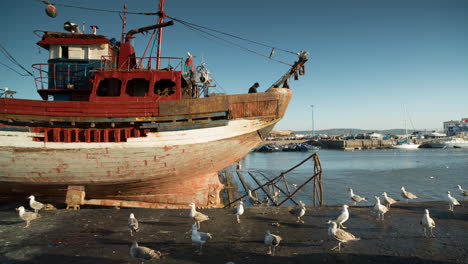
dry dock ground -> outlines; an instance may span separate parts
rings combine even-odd
[[[89,264],[126,263],[138,263],[129,256],[130,243],[135,238],[141,245],[156,249],[166,254],[160,262],[154,261],[149,263],[226,263],[230,261],[237,264],[246,263],[468,263],[468,203],[464,203],[465,207],[457,206],[454,214],[448,211],[448,202],[411,202],[398,204],[387,213],[384,221],[376,221],[369,207],[351,206],[349,210],[351,217],[345,224],[349,231],[363,240],[343,244],[341,253],[330,251],[338,242],[327,240],[327,220],[339,214],[340,206],[328,206],[320,208],[307,208],[304,224],[298,224],[288,212],[288,208],[247,208],[241,219],[241,225],[237,223],[231,209],[215,209],[199,210],[210,216],[212,220],[202,223],[200,231],[212,233],[213,238],[205,245],[202,256],[195,254],[189,232],[192,222],[188,215],[189,209],[174,210],[86,208],[79,211],[67,210],[41,211],[42,218],[32,221],[30,228],[23,228],[25,224],[14,209],[21,204],[0,204],[0,263],[85,263]],[[267,255],[263,240],[266,229],[282,236],[283,240],[278,248],[275,256]],[[435,238],[424,238],[420,222],[425,208],[429,209],[436,223]],[[127,228],[127,218],[132,211],[140,222],[140,232],[131,238]],[[275,222],[279,222],[280,226],[271,226]],[[28,207],[26,201],[23,206]]]

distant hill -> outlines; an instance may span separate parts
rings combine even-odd
[[[358,129],[346,128],[336,128],[332,129],[318,130],[314,131],[314,134],[325,134],[330,136],[339,135],[352,135],[359,134],[376,132],[377,133],[393,135],[401,135],[405,134],[405,129],[398,129],[376,130]],[[309,134],[312,132],[309,130],[305,131],[294,131],[295,134]],[[413,131],[408,130],[408,133],[411,133]]]

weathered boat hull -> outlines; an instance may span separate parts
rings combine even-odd
[[[179,140],[174,139],[174,144],[161,144],[157,137],[163,137],[157,133],[148,135],[144,140],[140,138],[137,142],[94,144],[86,144],[88,148],[81,143],[48,143],[47,148],[33,147],[36,142],[18,132],[9,132],[10,140],[15,137],[24,144],[31,147],[3,147],[0,154],[0,163],[3,171],[0,193],[30,194],[64,197],[64,193],[69,185],[85,185],[87,199],[111,199],[173,204],[187,204],[192,201],[200,204],[219,203],[217,199],[209,199],[210,195],[217,198],[222,186],[219,182],[217,172],[243,157],[262,140],[257,131],[272,126],[267,123],[257,122],[254,126],[252,121],[231,121],[236,124],[221,128],[212,128],[195,130],[188,132],[163,132],[159,134],[177,133],[182,134]],[[203,134],[214,136],[224,129],[235,129],[231,126],[247,126],[250,132],[226,138],[191,144],[177,144],[176,140],[182,142],[191,138],[203,138]]]
[[[278,89],[282,94],[273,109],[262,110],[270,115],[252,116],[258,109],[249,109],[250,101],[243,105],[239,100],[235,100],[238,110],[233,109],[232,105],[225,105],[230,111],[231,118],[226,125],[205,128],[147,133],[145,136],[127,138],[125,142],[50,142],[37,140],[41,133],[18,131],[0,131],[0,196],[4,198],[19,197],[24,199],[32,193],[46,200],[64,201],[68,186],[84,186],[87,200],[98,199],[120,200],[151,203],[156,207],[182,207],[193,201],[202,206],[215,206],[220,204],[219,193],[223,187],[218,178],[217,172],[242,158],[253,148],[257,146],[283,115],[291,96],[290,89]],[[261,101],[261,95],[256,95],[257,101]],[[240,113],[249,116],[244,118]]]

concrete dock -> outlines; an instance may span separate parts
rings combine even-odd
[[[162,260],[149,263],[242,263],[468,263],[468,203],[455,207],[455,213],[448,212],[448,202],[397,203],[385,216],[385,221],[376,221],[369,207],[353,206],[349,208],[350,218],[345,224],[347,230],[363,240],[342,244],[341,253],[329,250],[338,243],[327,239],[327,220],[336,217],[340,211],[340,206],[327,206],[319,208],[308,207],[303,224],[296,223],[294,217],[288,213],[288,208],[247,208],[240,225],[235,221],[234,209],[212,209],[200,210],[213,220],[201,223],[200,231],[212,233],[213,238],[204,246],[203,255],[199,256],[194,252],[196,247],[192,245],[189,231],[193,222],[188,216],[189,209],[170,210],[166,209],[119,209],[85,208],[79,211],[63,210],[41,211],[42,217],[31,222],[30,228],[24,228],[25,224],[19,217],[14,208],[21,205],[29,208],[26,201],[21,204],[0,204],[0,263],[88,263],[104,264],[111,263],[138,263],[129,256],[130,241],[136,240],[141,245],[161,251],[165,255]],[[423,212],[427,207],[436,223],[435,238],[424,238],[420,224]],[[263,242],[266,229],[284,238],[276,252],[276,256],[270,256],[266,254],[267,249]],[[134,213],[140,224],[140,232],[131,238],[127,228],[127,221],[130,213]],[[270,224],[279,223],[279,227]]]

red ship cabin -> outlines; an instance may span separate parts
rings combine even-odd
[[[35,80],[38,92],[44,100],[63,101],[116,102],[152,102],[174,100],[192,97],[190,80],[183,77],[183,63],[182,58],[164,57],[136,57],[133,46],[129,40],[133,38],[127,34],[125,43],[118,42],[114,39],[108,40],[104,35],[68,33],[44,32],[43,39],[36,44],[49,51],[49,58],[48,63],[32,65],[39,73]],[[155,64],[159,62],[163,59],[168,66],[163,69],[156,69]],[[170,65],[177,65],[182,69],[177,71]],[[189,76],[186,70],[185,76]]]

